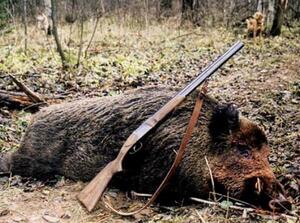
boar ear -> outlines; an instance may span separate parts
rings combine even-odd
[[[261,128],[257,127],[253,129],[253,132],[251,138],[253,142],[253,145],[257,147],[261,147],[263,143],[264,144],[267,144],[268,142],[265,134]]]
[[[216,137],[221,137],[225,135],[230,134],[231,132],[239,127],[239,112],[237,108],[234,104],[228,104],[226,105],[222,105],[217,107],[213,112],[212,118],[209,126],[211,135],[215,138]]]

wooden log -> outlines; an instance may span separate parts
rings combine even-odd
[[[64,97],[65,96],[56,95],[51,97],[49,96],[44,96],[45,101],[37,102],[33,102],[25,93],[9,91],[4,90],[0,90],[0,106],[6,106],[11,109],[17,109],[19,110],[24,109],[31,112],[35,112],[38,111],[41,106],[44,106],[50,104],[54,104],[60,102]]]
[[[5,106],[12,108],[16,108],[21,109],[29,106],[33,104],[33,102],[24,94],[15,92],[11,92],[3,90],[0,90],[0,105]]]

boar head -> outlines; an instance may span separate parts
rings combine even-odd
[[[234,105],[230,104],[216,109],[212,117],[210,125],[210,133],[212,137],[212,147],[210,152],[213,154],[210,158],[212,172],[215,183],[216,190],[223,193],[229,192],[230,196],[246,201],[255,205],[266,209],[270,209],[274,211],[282,211],[291,208],[291,204],[287,200],[283,194],[285,194],[284,190],[280,183],[277,181],[268,161],[270,150],[265,133],[254,123],[243,117],[239,117],[239,113]]]

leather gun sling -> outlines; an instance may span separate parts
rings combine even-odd
[[[124,212],[116,210],[111,204],[106,201],[102,198],[103,203],[113,212],[119,215],[126,216],[130,216],[138,213],[146,208],[152,204],[158,196],[168,182],[174,174],[176,169],[180,163],[183,157],[184,152],[189,141],[192,135],[194,127],[196,126],[197,121],[199,118],[200,113],[203,103],[204,97],[203,99],[205,92],[206,94],[206,87],[202,87],[202,91],[204,94],[200,93],[197,97],[193,112],[191,116],[184,136],[182,140],[178,151],[177,152],[175,159],[172,165],[167,174],[155,192],[152,196],[147,202],[144,206],[137,210],[132,212]]]

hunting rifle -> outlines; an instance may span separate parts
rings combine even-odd
[[[103,193],[114,174],[123,171],[122,162],[124,158],[130,149],[143,137],[171,112],[192,92],[234,55],[244,46],[242,42],[238,41],[234,45],[207,67],[191,82],[178,93],[160,109],[153,115],[146,120],[127,138],[115,160],[112,161],[105,166],[79,194],[78,197],[79,201],[86,207],[88,211],[92,211],[101,197]]]

